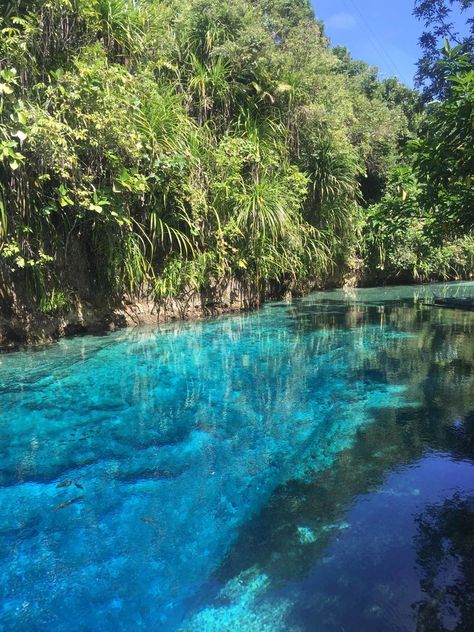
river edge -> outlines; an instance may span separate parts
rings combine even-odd
[[[259,302],[252,287],[236,279],[231,279],[225,283],[201,290],[185,292],[180,299],[171,299],[158,303],[147,293],[138,298],[124,294],[120,299],[113,300],[92,294],[86,298],[76,295],[69,309],[61,313],[51,314],[43,313],[28,299],[23,291],[17,292],[11,291],[7,300],[0,301],[0,353],[8,352],[27,347],[43,346],[67,336],[106,333],[129,327],[144,325],[155,325],[176,321],[195,321],[234,313],[249,312],[258,308],[264,301]],[[284,299],[285,293],[275,291],[265,296],[266,299]]]
[[[423,283],[392,282],[380,283],[348,283],[309,287],[302,291],[270,291],[260,303],[249,287],[234,279],[223,288],[214,288],[199,292],[191,293],[181,300],[172,300],[159,304],[148,296],[136,300],[124,295],[121,301],[102,303],[76,299],[73,307],[67,313],[57,314],[44,314],[30,304],[15,300],[8,309],[0,309],[0,354],[14,351],[23,348],[32,348],[50,344],[62,338],[78,335],[97,334],[104,334],[129,327],[160,324],[181,321],[197,321],[227,315],[255,311],[268,302],[293,299],[319,291],[399,286],[403,285],[426,286],[442,282],[436,279]],[[461,282],[469,279],[450,280]]]

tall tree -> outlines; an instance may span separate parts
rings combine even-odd
[[[443,59],[444,41],[448,42],[451,47],[460,47],[460,52],[468,54],[474,64],[474,0],[415,0],[414,15],[424,23],[425,30],[419,40],[422,51],[422,56],[418,63],[416,78],[417,86],[423,89],[423,95],[426,100],[443,97],[449,85],[444,70],[438,63]],[[465,28],[461,31],[456,26],[455,15],[460,11],[465,18]]]

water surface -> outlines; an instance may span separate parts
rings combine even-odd
[[[105,336],[69,338],[43,349],[0,355],[0,631],[89,631],[148,630],[167,631],[412,631],[472,630],[474,612],[474,314],[424,305],[434,292],[450,296],[474,295],[474,283],[317,293],[291,303],[271,303],[258,312],[197,323],[127,330]]]

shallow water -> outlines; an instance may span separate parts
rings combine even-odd
[[[214,632],[472,630],[474,612],[474,313],[429,307],[422,302],[433,293],[458,296],[474,295],[474,283],[317,293],[291,303],[271,303],[257,313],[197,323],[124,331],[104,336],[67,339],[43,349],[0,355],[0,631],[106,631],[133,630]]]

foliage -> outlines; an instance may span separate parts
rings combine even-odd
[[[447,87],[445,100],[432,103],[428,106],[417,137],[407,142],[405,159],[406,165],[393,170],[384,196],[380,202],[370,207],[365,229],[368,264],[378,269],[380,275],[427,281],[433,278],[463,278],[471,276],[474,270],[474,195],[472,185],[474,169],[474,75],[469,55],[460,47],[452,49],[446,43],[443,61],[438,63]]]
[[[414,159],[414,167],[419,178],[425,185],[424,195],[425,203],[437,209],[437,220],[447,233],[462,234],[474,228],[474,190],[472,186],[472,177],[474,173],[474,72],[467,54],[461,52],[460,48],[452,50],[446,49],[446,60],[442,65],[446,82],[449,86],[448,94],[444,101],[432,104],[428,112],[428,117],[421,136],[410,143]]]
[[[360,256],[364,224],[367,243],[396,249],[395,236],[405,225],[388,228],[400,215],[390,192],[380,202],[387,179],[400,160],[400,148],[414,136],[421,118],[418,96],[394,79],[379,81],[376,70],[353,60],[345,49],[331,48],[320,23],[314,19],[309,0],[236,0],[232,3],[210,0],[51,0],[45,2],[10,1],[0,17],[0,264],[29,289],[39,308],[50,313],[68,309],[79,285],[74,280],[78,273],[93,295],[115,300],[126,294],[151,293],[157,301],[186,300],[194,293],[237,277],[251,287],[257,303],[275,283],[282,289],[314,285],[342,275],[354,258]],[[458,220],[457,238],[462,239],[468,227],[462,206],[471,166],[454,157],[458,135],[446,135],[446,127],[456,121],[455,134],[467,134],[470,86],[453,81],[452,100],[435,107],[426,120],[433,122],[433,129],[418,142],[413,168],[422,183],[417,205],[433,204],[445,218],[454,213]],[[431,151],[453,172],[449,181],[425,175]],[[465,99],[465,121],[455,111],[459,99]],[[413,237],[418,254],[425,251],[422,238]],[[365,217],[367,202],[381,203]],[[446,141],[444,148],[436,142],[442,136]]]
[[[423,94],[426,101],[436,98],[441,98],[445,95],[449,85],[446,80],[446,76],[440,63],[443,59],[443,42],[447,42],[452,46],[457,47],[470,58],[471,65],[474,61],[474,15],[472,11],[474,4],[473,0],[415,0],[414,15],[423,22],[426,30],[420,38],[420,44],[422,51],[422,56],[418,63],[418,68],[416,78],[418,87],[423,88]],[[465,19],[464,33],[460,33],[455,24],[455,12],[460,12]]]

